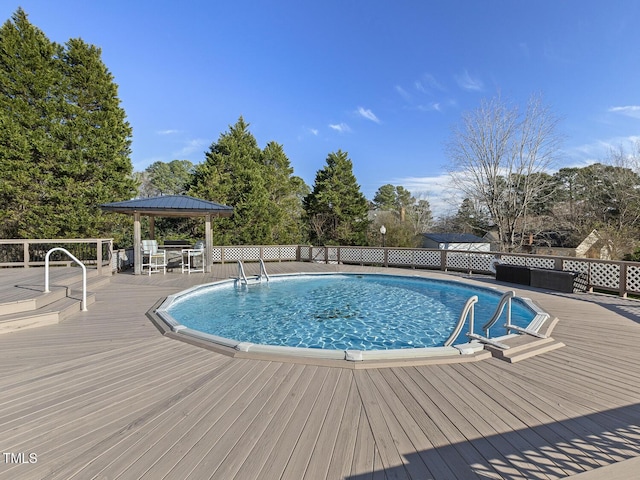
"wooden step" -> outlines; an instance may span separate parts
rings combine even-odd
[[[551,337],[540,339],[524,335],[520,335],[514,339],[510,339],[506,343],[510,345],[509,349],[504,350],[489,346],[484,347],[490,351],[494,357],[501,359],[510,363],[515,363],[522,360],[566,346],[561,342],[556,340]]]
[[[71,297],[64,297],[53,302],[35,311],[23,312],[16,313],[0,317],[0,334],[3,334],[47,325],[56,324],[73,314],[77,313],[81,311],[81,293],[75,294]],[[87,293],[87,306],[95,303],[95,293]]]
[[[16,286],[15,288],[23,288],[31,290],[31,296],[28,298],[0,303],[0,322],[7,315],[11,315],[23,312],[33,312],[61,299],[71,295],[71,290],[82,293],[82,273],[67,279],[62,283],[51,283],[49,293],[44,293],[44,282],[40,285],[25,287]],[[89,274],[87,280],[87,290],[95,290],[107,284],[111,281],[111,275],[98,275],[93,272],[93,275]]]

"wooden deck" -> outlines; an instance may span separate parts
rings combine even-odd
[[[634,478],[640,465],[640,302],[596,295],[546,294],[536,290],[516,289],[562,319],[552,333],[567,346],[514,364],[495,359],[469,363],[358,370],[233,358],[162,336],[145,314],[160,298],[192,285],[235,275],[235,265],[216,266],[212,274],[134,276],[120,273],[98,291],[95,305],[59,324],[0,335],[0,479],[236,479],[240,480],[303,479],[556,479],[574,475],[578,478]],[[16,285],[42,286],[30,270],[0,270],[0,301],[15,294]],[[337,270],[337,266],[291,263],[267,264],[270,273]],[[439,277],[441,273],[386,269],[383,270]],[[382,269],[341,266],[341,270],[377,271]],[[481,284],[496,284],[491,280],[473,277]]]

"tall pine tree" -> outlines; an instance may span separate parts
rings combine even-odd
[[[103,215],[99,208],[100,203],[129,199],[135,194],[130,155],[131,130],[117,96],[117,86],[101,59],[100,49],[74,38],[63,46],[49,41],[44,33],[30,23],[25,12],[20,8],[0,29],[0,126],[0,213],[1,235],[7,237],[91,237],[113,234],[119,218],[109,215]]]
[[[273,141],[260,151],[256,140],[249,130],[249,125],[241,116],[236,124],[230,127],[228,132],[221,134],[217,142],[212,144],[204,162],[196,167],[190,194],[234,207],[234,215],[230,218],[217,219],[214,228],[214,242],[222,245],[239,244],[261,244],[294,243],[301,241],[299,220],[301,209],[301,194],[304,184],[299,178],[292,175],[293,170],[281,146]]]
[[[309,235],[312,242],[322,244],[365,245],[367,241],[368,213],[368,202],[362,193],[353,173],[353,165],[346,152],[339,150],[328,155],[325,167],[317,172],[312,192],[304,200],[304,207],[309,225]]]

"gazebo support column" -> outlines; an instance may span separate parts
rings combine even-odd
[[[212,269],[212,249],[213,245],[212,238],[212,214],[205,215],[205,247],[204,270],[206,273],[210,273]]]
[[[134,274],[138,275],[142,273],[142,260],[141,237],[141,216],[139,212],[134,212]]]
[[[149,219],[149,231],[150,239],[153,240],[155,239],[155,218],[154,216],[150,216]]]

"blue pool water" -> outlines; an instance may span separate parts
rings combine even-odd
[[[259,344],[343,350],[381,350],[441,346],[453,330],[465,303],[471,295],[478,295],[479,301],[475,306],[476,333],[482,334],[481,327],[491,317],[497,306],[501,293],[456,282],[411,277],[369,274],[339,274],[335,275],[302,275],[274,277],[267,283],[236,287],[230,282],[203,287],[179,297],[167,310],[175,320],[188,328],[231,339]],[[516,300],[512,307],[512,323],[525,328],[536,315],[528,306]],[[505,334],[502,317],[491,330],[491,337]],[[465,342],[462,334],[457,343]]]

